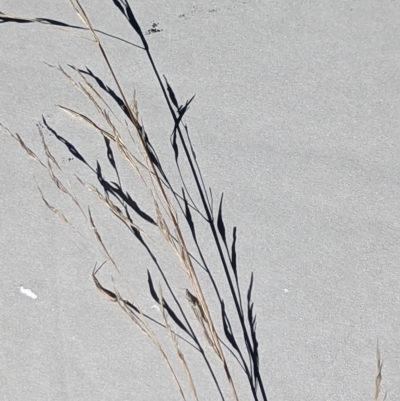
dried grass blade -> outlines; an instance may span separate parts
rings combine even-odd
[[[53,206],[49,204],[49,203],[45,198],[40,188],[38,186],[38,189],[41,195],[43,201],[48,208],[55,214],[64,222],[67,223],[70,227],[74,228],[74,227],[67,219],[63,213],[62,213],[57,209]]]
[[[68,114],[72,115],[74,117],[81,119],[89,125],[94,128],[98,131],[104,136],[113,141],[114,141],[114,137],[109,133],[98,126],[90,119],[86,116],[73,110],[66,107],[65,106],[57,105],[57,107],[64,111]]]
[[[57,161],[50,151],[45,140],[43,132],[40,126],[38,124],[38,128],[42,141],[43,147],[45,151],[45,153],[48,159],[51,160],[52,163],[57,166],[57,167],[62,173],[62,170]]]
[[[209,333],[206,325],[208,325],[206,316],[205,315],[204,311],[198,301],[197,297],[192,294],[187,288],[186,290],[186,298],[191,308],[194,313],[196,318],[200,324],[203,330],[203,332],[207,341],[214,351],[218,354],[218,350]]]
[[[110,254],[105,246],[99,233],[97,228],[94,223],[90,209],[90,207],[88,211],[89,213],[89,220],[95,235],[97,239],[98,240],[107,256],[114,266],[118,272],[119,274],[120,272],[120,271],[116,263]]]
[[[81,211],[85,217],[86,219],[86,216],[77,199],[76,198],[63,184],[55,175],[50,163],[48,163],[47,170],[50,176],[50,177],[59,190],[61,191],[69,197],[77,206]]]
[[[6,127],[2,124],[0,122],[0,126],[4,128],[12,137],[20,143],[21,147],[25,150],[28,155],[45,168],[47,167],[32,150],[27,146],[18,133],[13,133]]]
[[[96,271],[96,264],[92,272],[92,278],[98,290],[109,300],[113,302],[117,302],[117,296],[111,291],[102,286],[96,276],[96,275],[101,268],[104,264],[104,262]]]
[[[182,363],[189,382],[189,384],[197,400],[198,400],[197,392],[191,375],[190,371],[183,354],[179,348],[176,338],[173,333],[169,324],[166,310],[164,309],[165,302],[162,291],[161,286],[159,287],[160,295],[159,297],[161,309],[166,329],[171,338],[173,342],[174,347],[177,353],[179,358]],[[179,388],[183,399],[186,399],[182,389],[178,381]]]
[[[382,361],[379,347],[379,343],[377,343],[377,375],[375,381],[375,396],[374,401],[378,401],[382,387],[382,375],[383,361]],[[382,401],[385,401],[387,396],[387,392],[386,392],[384,397]]]
[[[80,91],[80,87],[79,85],[74,78],[73,78],[64,70],[60,64],[57,66],[44,62],[46,65],[57,70],[63,74],[74,87]]]

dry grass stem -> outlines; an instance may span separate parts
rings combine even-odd
[[[383,361],[382,361],[379,347],[379,343],[377,343],[377,375],[375,381],[375,394],[374,401],[379,401],[382,388],[382,375]],[[387,397],[387,392],[386,392],[382,401],[385,401]]]

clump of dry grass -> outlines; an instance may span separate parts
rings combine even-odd
[[[70,153],[93,173],[98,181],[99,187],[76,176],[79,183],[98,198],[107,209],[121,222],[146,250],[164,284],[155,290],[153,274],[147,270],[148,291],[161,308],[162,322],[144,313],[138,304],[123,297],[114,284],[113,291],[105,287],[96,276],[103,265],[93,268],[92,279],[97,289],[109,300],[116,303],[154,344],[169,368],[183,400],[188,399],[180,374],[154,331],[153,326],[161,326],[172,343],[193,397],[197,400],[201,399],[193,377],[190,364],[179,344],[185,342],[198,352],[206,366],[222,400],[226,400],[209,356],[213,355],[219,360],[233,399],[238,400],[237,391],[225,353],[230,352],[246,376],[253,399],[266,401],[267,397],[259,367],[258,341],[256,330],[256,318],[252,298],[253,274],[244,299],[241,291],[236,252],[237,229],[233,228],[231,241],[227,235],[223,215],[223,195],[215,214],[212,191],[206,188],[184,118],[194,97],[182,104],[178,102],[175,93],[166,78],[162,79],[157,69],[144,35],[127,0],[113,0],[114,4],[131,26],[141,42],[141,48],[147,55],[166,102],[173,124],[171,136],[171,145],[180,179],[179,192],[175,187],[164,169],[147,133],[139,119],[138,106],[135,97],[129,101],[111,64],[96,30],[78,0],[68,0],[86,28],[66,24],[59,21],[41,18],[33,19],[12,16],[0,13],[2,21],[39,23],[62,29],[85,29],[89,31],[113,79],[113,85],[106,85],[103,80],[88,69],[84,70],[70,65],[70,73],[60,66],[54,66],[95,108],[103,123],[98,123],[86,115],[68,107],[58,106],[61,111],[81,120],[95,131],[104,141],[107,153],[107,162],[115,172],[118,183],[107,180],[102,172],[102,166],[98,161],[96,167],[92,167],[74,145],[62,136],[43,119],[38,128],[46,160],[42,161],[26,144],[18,133],[14,133],[0,124],[22,147],[27,153],[46,170],[55,186],[75,204],[91,228],[106,257],[119,273],[120,269],[106,245],[92,215],[90,208],[85,212],[77,197],[64,185],[54,172],[64,173],[46,142],[44,128],[64,145]],[[161,238],[171,247],[182,267],[181,273],[187,277],[191,289],[186,288],[184,299],[177,294],[177,289],[172,286],[157,256],[157,246],[145,228],[149,226],[158,228]],[[145,212],[122,184],[114,154],[115,149],[139,177],[154,207],[152,216]],[[207,261],[206,249],[212,245],[217,252],[226,278],[234,311],[233,317],[228,312],[226,306]],[[214,299],[220,312],[219,324],[223,330],[219,332],[209,306],[212,300],[206,299],[198,275],[199,270],[207,276],[215,295]],[[207,226],[210,234],[210,242],[206,247],[199,242],[196,229],[201,222]],[[382,379],[382,364],[379,350],[377,346],[378,373],[375,384],[375,401],[379,401]],[[49,203],[39,187],[39,190],[46,206],[64,222],[75,228],[63,213]],[[183,162],[190,171],[191,181],[189,186],[182,173]],[[188,315],[183,306],[185,301],[193,313],[192,317]],[[118,118],[116,110],[122,111],[126,119],[122,121]],[[136,146],[135,152],[127,144],[128,138]],[[239,328],[239,334],[233,328],[233,319]],[[79,80],[73,78],[72,73],[78,76]],[[189,241],[195,246],[190,250]],[[195,187],[195,195],[189,188]]]
[[[259,368],[258,342],[256,332],[256,320],[252,299],[253,276],[248,287],[246,300],[242,299],[236,256],[236,228],[233,229],[232,240],[228,240],[223,215],[223,197],[221,196],[218,212],[214,212],[212,191],[206,189],[184,118],[194,97],[182,104],[178,103],[177,98],[166,78],[162,79],[153,60],[148,44],[130,6],[126,0],[113,0],[114,4],[131,26],[141,42],[141,49],[146,52],[172,118],[171,146],[181,182],[177,191],[164,170],[148,135],[140,121],[137,103],[135,97],[129,102],[110,62],[104,47],[88,16],[78,0],[68,0],[90,34],[113,78],[113,85],[107,85],[88,69],[82,70],[72,65],[70,73],[60,66],[53,66],[94,106],[102,121],[101,125],[88,116],[66,106],[57,106],[63,111],[79,119],[96,131],[105,142],[108,163],[116,173],[118,183],[108,181],[103,174],[100,162],[96,167],[90,166],[83,154],[44,120],[38,126],[46,159],[42,161],[26,144],[20,136],[4,127],[32,158],[47,170],[51,180],[59,190],[73,201],[90,226],[105,255],[119,273],[119,268],[102,238],[90,210],[86,213],[78,199],[58,177],[55,171],[62,173],[62,169],[47,144],[43,132],[44,128],[67,147],[68,151],[94,173],[100,186],[96,186],[77,177],[82,186],[91,192],[122,222],[145,249],[165,285],[156,291],[152,272],[147,271],[148,283],[150,294],[160,307],[163,318],[160,322],[143,313],[139,305],[124,298],[115,287],[112,292],[101,283],[96,275],[101,267],[93,269],[92,277],[96,287],[107,299],[118,304],[137,326],[156,346],[170,370],[183,399],[187,399],[180,377],[173,362],[152,329],[152,324],[163,326],[173,345],[194,398],[199,400],[199,392],[196,388],[190,365],[179,344],[182,340],[190,343],[202,358],[223,401],[223,390],[210,359],[212,354],[219,360],[233,399],[238,400],[237,391],[225,353],[230,352],[246,375],[254,400],[268,400]],[[211,241],[220,259],[227,281],[244,345],[240,343],[233,329],[232,320],[207,261],[207,256],[198,238],[196,229],[201,222],[207,226],[211,235]],[[175,253],[191,288],[186,288],[184,297],[178,296],[156,255],[157,249],[146,229],[147,225],[156,226],[162,237]],[[122,185],[114,153],[116,149],[140,179],[154,206],[153,215],[146,213]],[[198,276],[198,269],[207,276],[214,291],[223,331],[219,333]],[[58,21],[46,19],[29,19],[1,14],[2,21],[21,22],[35,22],[63,29],[76,28]],[[72,225],[63,213],[50,204],[39,188],[43,200],[47,207],[67,224]],[[112,106],[108,102],[107,97],[123,112],[126,120],[121,122]],[[185,163],[190,172],[192,181],[189,185],[183,175],[181,165]],[[183,306],[185,301],[193,313],[192,317],[188,315]],[[136,145],[136,151],[131,150],[127,143],[128,138]],[[195,246],[189,251],[189,241]],[[79,76],[77,81],[71,73]],[[194,202],[194,198],[200,199],[199,203]],[[195,188],[195,195],[189,188]]]

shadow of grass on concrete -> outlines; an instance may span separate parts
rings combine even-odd
[[[194,97],[180,104],[168,80],[158,72],[147,41],[131,7],[126,0],[113,0],[114,5],[134,31],[141,42],[140,46],[95,29],[79,1],[68,0],[85,27],[66,24],[52,19],[15,17],[0,12],[0,23],[39,23],[52,27],[70,30],[76,29],[89,31],[112,77],[112,83],[107,83],[88,68],[54,66],[96,109],[101,123],[69,107],[57,106],[63,111],[81,120],[96,132],[104,145],[107,157],[104,161],[91,165],[80,150],[48,123],[44,117],[38,127],[38,132],[41,137],[45,156],[44,162],[26,144],[20,135],[2,126],[23,148],[27,153],[46,170],[57,189],[72,200],[91,228],[106,257],[119,273],[119,268],[103,239],[90,209],[86,212],[78,199],[57,176],[64,172],[45,140],[44,130],[55,137],[72,156],[81,162],[93,175],[97,181],[97,186],[76,177],[79,183],[98,198],[102,203],[129,231],[147,253],[154,266],[154,271],[147,270],[147,285],[151,296],[159,306],[163,318],[159,321],[144,313],[138,304],[123,297],[115,286],[111,291],[101,283],[97,275],[103,264],[93,269],[92,278],[97,289],[109,300],[117,304],[153,343],[170,370],[183,400],[189,399],[182,381],[186,380],[193,398],[197,400],[202,399],[192,374],[192,368],[180,344],[190,344],[192,350],[200,355],[222,400],[227,399],[222,388],[228,385],[233,400],[240,399],[226,354],[232,356],[231,360],[239,365],[245,377],[254,400],[268,400],[260,370],[259,351],[254,305],[252,300],[253,276],[243,293],[236,253],[237,229],[227,234],[223,213],[223,194],[215,208],[212,189],[206,187],[187,126],[184,121]],[[171,117],[171,130],[170,143],[180,184],[173,184],[169,172],[165,171],[149,136],[139,118],[139,109],[135,98],[128,100],[99,37],[99,33],[130,43],[146,54],[165,101],[165,105]],[[150,227],[156,227],[160,235],[159,240],[167,242],[180,264],[182,280],[188,280],[189,286],[182,297],[166,273],[157,248],[148,232]],[[115,152],[124,159],[142,183],[149,197],[145,205],[139,202],[122,181]],[[208,262],[210,247],[217,253],[229,292],[229,301],[223,298],[214,278],[215,274]],[[176,358],[181,364],[180,371],[155,333],[154,326],[161,326],[172,343]],[[382,382],[382,363],[377,346],[378,372],[375,385],[375,401],[379,400]],[[39,187],[43,201],[47,207],[67,224],[74,228],[65,215],[49,203]],[[209,279],[207,285],[213,289],[213,297],[206,297],[199,279],[199,271]],[[208,230],[208,243],[202,243],[198,237],[199,225]],[[108,180],[103,173],[105,164],[115,172],[115,181]],[[215,367],[211,360],[212,355],[218,360],[225,379],[215,373]],[[164,285],[155,287],[153,275],[157,273]],[[219,311],[219,318],[211,315],[210,309]],[[118,111],[123,113],[125,120],[117,118]],[[188,179],[182,172],[183,168],[190,172]],[[228,313],[226,301],[234,312]],[[152,204],[152,213],[144,211]]]

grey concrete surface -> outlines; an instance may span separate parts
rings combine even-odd
[[[387,400],[400,400],[400,135],[400,6],[398,1],[260,1],[150,0],[146,2],[130,2],[143,29],[150,29],[155,22],[160,32],[147,35],[158,69],[167,76],[180,100],[197,95],[186,119],[206,181],[217,194],[224,190],[226,224],[238,226],[238,259],[244,285],[251,271],[255,271],[255,308],[257,313],[262,373],[269,401],[310,400],[373,400],[376,369],[376,345],[378,338],[384,363],[383,377]],[[75,207],[55,191],[43,169],[26,156],[15,141],[4,130],[0,134],[0,270],[1,274],[0,359],[0,400],[181,400],[170,374],[153,345],[134,326],[123,312],[98,294],[89,276],[94,263],[105,260],[94,240],[86,242],[52,215],[41,200],[35,178],[51,201],[77,223],[88,238],[92,238]],[[90,112],[87,104],[56,71],[42,63],[87,66],[103,77],[108,75],[96,46],[73,35],[37,24],[1,23],[0,28],[0,123],[19,133],[34,150],[42,149],[36,126],[42,115],[94,161],[103,145],[94,134],[56,109],[55,103]],[[137,93],[142,118],[158,150],[167,161],[173,156],[167,146],[171,124],[145,54],[119,40],[100,36],[125,87]],[[147,260],[133,244],[118,240],[124,233],[102,208],[94,208],[96,217],[113,252],[121,262],[126,287],[141,300],[146,312],[156,314],[146,290]],[[81,25],[66,1],[1,0],[0,12],[21,16],[50,18]],[[96,28],[137,43],[137,39],[111,2],[81,0]],[[203,366],[194,367],[202,400],[218,399]],[[69,174],[81,168],[53,141],[54,149]],[[250,399],[244,376],[234,371],[241,400]],[[85,205],[96,202],[81,190]],[[21,291],[21,285],[37,295],[36,299]],[[109,284],[111,267],[102,277]]]

